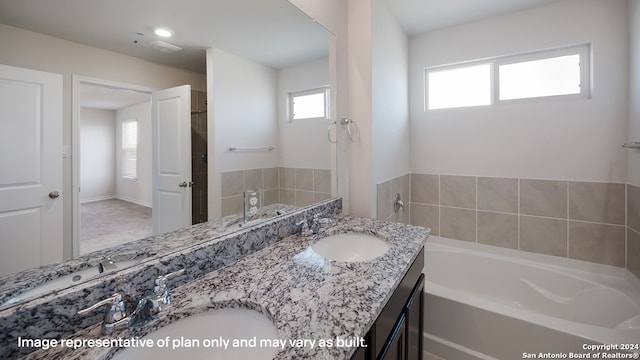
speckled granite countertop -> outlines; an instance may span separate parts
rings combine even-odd
[[[58,264],[47,265],[0,277],[0,309],[10,304],[8,300],[17,295],[53,279],[89,268],[95,268],[100,261],[108,257],[116,262],[133,261],[140,262],[206,241],[242,228],[243,216],[241,213],[226,216],[221,218],[180,229],[170,232],[132,241],[83,255],[76,259],[68,260]],[[275,210],[283,210],[289,213],[299,208],[293,205],[273,204],[262,207],[257,214],[251,216],[247,219],[252,221],[252,225],[256,224],[261,220],[265,221],[276,216]],[[98,274],[86,280],[100,277],[107,274]]]
[[[342,215],[318,235],[293,235],[230,265],[209,273],[195,281],[172,290],[173,306],[156,320],[142,328],[117,330],[109,337],[118,338],[140,337],[175,320],[215,308],[228,307],[252,308],[263,313],[273,320],[281,339],[329,339],[353,337],[364,337],[422,248],[430,231],[426,228]],[[340,262],[324,259],[311,250],[311,245],[326,235],[352,231],[370,233],[386,239],[390,244],[390,250],[382,256],[369,261],[359,262]],[[287,347],[276,355],[276,359],[349,359],[355,350],[351,347],[303,348]],[[42,350],[31,353],[23,359],[108,359],[118,350],[99,348],[80,348],[75,350],[67,349]],[[95,326],[75,334],[74,338],[96,338]]]

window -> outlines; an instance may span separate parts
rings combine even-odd
[[[472,106],[487,105],[491,104],[491,69],[490,64],[480,64],[471,66],[459,67],[452,69],[428,72],[429,96],[428,101],[429,109],[435,109]]]
[[[503,65],[499,65],[499,100],[505,100],[552,96],[575,94],[580,94],[581,86],[580,55],[575,54],[538,60],[526,61]]]
[[[122,123],[122,137],[121,160],[121,170],[123,178],[135,180],[137,177],[137,144],[138,140],[137,133],[137,120],[127,120]]]
[[[427,109],[432,110],[437,109],[473,106],[490,105],[513,100],[563,96],[589,97],[589,45],[577,46],[504,57],[458,65],[426,69]]]
[[[329,111],[328,108],[328,102],[329,90],[326,86],[322,88],[314,89],[300,92],[290,93],[289,98],[290,107],[289,112],[290,116],[290,120],[310,119],[319,118],[327,119]]]

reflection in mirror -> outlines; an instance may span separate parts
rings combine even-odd
[[[296,209],[331,197],[332,181],[330,150],[326,132],[329,121],[326,115],[292,120],[290,94],[319,89],[329,91],[328,32],[284,0],[269,0],[264,6],[274,6],[274,18],[280,23],[290,24],[289,33],[307,36],[296,40],[269,36],[275,41],[264,45],[262,60],[243,49],[256,48],[256,40],[264,27],[243,26],[240,30],[237,24],[255,23],[264,25],[270,16],[239,10],[245,21],[233,21],[226,31],[216,31],[215,40],[200,45],[206,49],[208,89],[214,89],[213,93],[192,91],[192,176],[193,180],[192,217],[194,224],[209,219],[196,229],[146,237],[147,222],[142,231],[134,230],[131,221],[114,220],[121,225],[129,226],[128,230],[119,230],[111,240],[101,240],[99,228],[106,218],[104,213],[91,213],[90,206],[101,202],[101,195],[97,190],[108,175],[103,175],[106,167],[94,168],[100,161],[84,146],[102,144],[108,149],[93,148],[99,156],[107,151],[119,153],[108,167],[110,172],[120,174],[108,185],[116,188],[119,181],[130,191],[133,185],[142,194],[138,197],[129,192],[120,197],[148,213],[150,187],[144,179],[147,166],[152,165],[143,158],[148,155],[146,115],[133,114],[130,109],[148,107],[146,101],[136,101],[120,108],[102,109],[95,105],[74,103],[92,127],[79,127],[82,165],[78,168],[83,188],[78,211],[90,210],[80,223],[91,225],[78,233],[85,235],[91,230],[95,233],[93,244],[88,241],[80,246],[80,256],[73,260],[23,271],[17,274],[0,275],[0,308],[9,306],[1,304],[16,295],[53,279],[61,279],[50,284],[63,289],[106,274],[93,272],[102,263],[109,265],[109,257],[116,266],[106,266],[102,270],[116,271],[149,258],[169,253],[228,232],[259,223],[263,219],[288,213]],[[113,128],[107,137],[93,131],[107,111]],[[132,158],[133,143],[123,144],[134,131],[137,136],[135,175],[126,162]],[[13,305],[54,290],[47,287],[14,301]],[[232,1],[220,0],[214,3],[228,8],[243,6]],[[135,130],[128,124],[134,118],[139,120]],[[186,8],[180,11],[200,11],[195,6]],[[220,38],[219,33],[226,33],[231,41]],[[61,32],[40,30],[61,37]],[[121,215],[126,211],[119,209],[112,212]],[[23,23],[28,29],[30,18]],[[87,82],[81,85],[99,87]],[[88,102],[89,96],[79,96]],[[295,47],[306,50],[296,52]]]
[[[329,69],[328,58],[318,59],[278,69],[274,69],[248,60],[216,48],[208,49],[208,56],[213,75],[211,80],[214,91],[211,97],[214,104],[210,123],[214,128],[214,176],[219,176],[220,189],[215,189],[214,194],[219,196],[219,208],[213,208],[214,214],[223,216],[240,213],[245,209],[255,209],[250,197],[243,196],[247,191],[256,190],[254,200],[258,206],[279,204],[291,206],[306,206],[315,202],[328,199],[331,195],[330,145],[326,136],[328,121],[325,110],[320,116],[294,119],[291,110],[292,94],[321,88],[321,93],[326,93],[329,82]],[[325,109],[328,105],[323,100],[319,105]]]

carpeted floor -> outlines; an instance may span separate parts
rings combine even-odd
[[[117,199],[105,200],[81,204],[80,209],[81,222],[80,237],[80,254],[84,254],[134,240],[150,236],[152,233],[152,227],[151,208]]]

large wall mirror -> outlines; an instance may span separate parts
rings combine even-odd
[[[198,54],[184,59],[186,65],[180,64],[167,53],[163,55],[167,65],[206,70],[206,89],[191,89],[190,94],[190,134],[191,180],[189,184],[191,224],[225,219],[222,234],[330,198],[336,194],[336,181],[327,133],[331,112],[330,91],[329,33],[286,0],[214,0],[205,5],[198,1],[159,5],[152,1],[142,1],[167,13],[159,18],[170,19],[179,11],[181,18],[195,21],[172,29],[178,34],[181,28],[188,28],[192,38],[180,40],[186,55]],[[152,178],[153,149],[151,132],[152,112],[151,94],[158,89],[146,84],[124,82],[72,73],[65,81],[72,83],[72,92],[63,94],[65,101],[72,101],[73,127],[71,155],[77,154],[70,179],[81,190],[70,208],[65,206],[64,219],[75,219],[69,232],[73,240],[73,259],[55,265],[19,271],[24,289],[30,278],[67,276],[80,269],[109,267],[107,256],[121,269],[160,254],[171,252],[194,243],[176,241],[158,234],[152,237]],[[64,12],[89,13],[98,2],[89,1],[79,5],[72,1],[61,1],[52,9],[42,0],[42,4],[4,4],[0,23],[62,38],[70,28],[65,26]],[[144,6],[131,7],[128,2],[120,2],[121,12],[105,9],[95,15],[103,20],[112,17],[135,18],[135,12],[145,12]],[[13,291],[14,274],[0,274],[0,291]],[[55,28],[57,20],[59,29],[48,31],[33,24],[46,23]],[[91,15],[79,20],[78,26],[91,26]],[[79,285],[82,281],[60,282],[58,288]],[[168,241],[166,246],[151,246],[160,241]],[[145,58],[145,53],[132,55]]]

